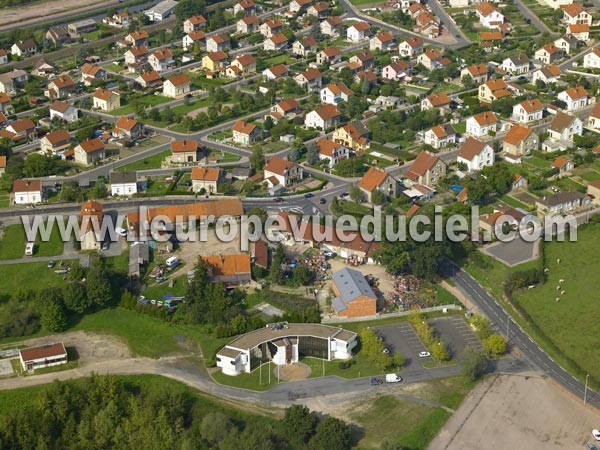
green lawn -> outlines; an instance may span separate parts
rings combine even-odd
[[[111,114],[116,115],[123,115],[132,114],[136,112],[136,104],[144,105],[147,109],[160,104],[165,103],[172,100],[170,98],[158,95],[145,95],[147,96],[134,98],[126,105],[122,107],[112,111]]]
[[[425,449],[451,415],[451,413],[439,407],[425,405],[412,400],[384,394],[373,400],[364,400],[355,406],[349,414],[353,421],[357,423],[361,429],[360,439],[357,444],[357,448],[378,448],[383,440],[388,440],[396,445],[392,448]],[[457,408],[474,385],[461,377],[456,377],[424,383],[417,391],[411,391],[409,395],[428,400],[452,409]]]
[[[355,216],[359,216],[361,217],[372,213],[372,209],[368,207],[361,204],[350,201],[341,201],[338,203],[342,214],[347,214]]]
[[[133,171],[151,169],[157,169],[161,167],[162,162],[165,158],[171,154],[171,150],[166,150],[156,154],[148,157],[138,161],[133,162],[124,166],[118,168],[117,171]]]
[[[500,200],[510,206],[516,208],[521,208],[525,210],[527,210],[527,205],[511,196],[505,195],[501,197],[500,196]]]
[[[589,170],[591,171],[587,171],[581,175],[581,178],[588,182],[600,180],[600,173],[597,172],[593,170]]]
[[[33,262],[26,264],[17,264],[3,265],[0,269],[3,281],[0,285],[0,295],[6,295],[13,294],[21,290],[30,289],[35,290],[48,287],[59,287],[64,285],[63,275],[56,274],[53,269],[49,269],[46,262]]]
[[[187,275],[182,275],[176,278],[175,277],[175,282],[172,288],[169,287],[169,282],[167,281],[160,284],[156,284],[153,280],[149,286],[143,293],[144,296],[151,299],[162,300],[162,295],[184,296],[186,292],[187,286]]]
[[[7,193],[3,192],[1,193],[0,194],[0,208],[7,208],[11,205],[9,205],[10,199],[10,195]]]
[[[25,231],[22,224],[10,225],[4,228],[2,239],[0,241],[0,260],[5,260],[18,259],[24,257],[26,237]],[[61,239],[58,227],[54,226],[48,242],[42,242],[38,233],[34,247],[34,256],[54,256],[61,255],[63,251],[63,243]]]
[[[245,373],[235,376],[225,375],[219,370],[211,374],[211,375],[216,382],[220,384],[257,391],[263,391],[267,390],[274,384],[278,383],[277,377],[273,371],[276,366],[272,363],[263,363],[262,369],[258,368],[250,373]],[[269,370],[271,371],[270,384],[269,383]]]

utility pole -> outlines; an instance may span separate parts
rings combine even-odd
[[[586,377],[585,381],[584,398],[584,406],[586,405],[587,401],[587,390],[589,374],[587,374]]]
[[[259,385],[262,385],[262,363],[263,365],[262,360],[259,366]]]
[[[508,342],[509,339],[509,329],[510,321],[510,317],[511,316],[507,315],[507,325],[506,336]]]

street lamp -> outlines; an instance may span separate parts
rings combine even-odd
[[[584,398],[584,406],[586,405],[587,399],[587,390],[589,374],[587,374],[586,377],[585,381]]]

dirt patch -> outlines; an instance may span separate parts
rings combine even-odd
[[[487,448],[512,450],[518,448],[541,449],[549,450],[583,448],[584,444],[591,441],[591,430],[598,427],[600,416],[597,412],[585,408],[580,400],[575,399],[544,379],[537,376],[507,375],[500,375],[480,383],[465,400],[453,416],[442,429],[430,446],[430,450],[450,450],[455,449],[466,450]]]
[[[309,377],[311,373],[311,368],[301,362],[296,364],[291,364],[279,367],[274,369],[275,376],[279,375],[279,379],[282,381],[294,381],[303,380]]]

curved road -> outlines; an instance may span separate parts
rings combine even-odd
[[[513,321],[511,317],[495,299],[473,278],[454,263],[448,261],[442,268],[444,274],[448,276],[492,322],[497,331],[504,335],[510,343],[518,347],[524,356],[532,363],[563,388],[581,399],[584,398],[585,385],[563,368],[538,346],[526,332],[517,324]],[[588,387],[587,392],[587,402],[600,410],[600,395]]]

